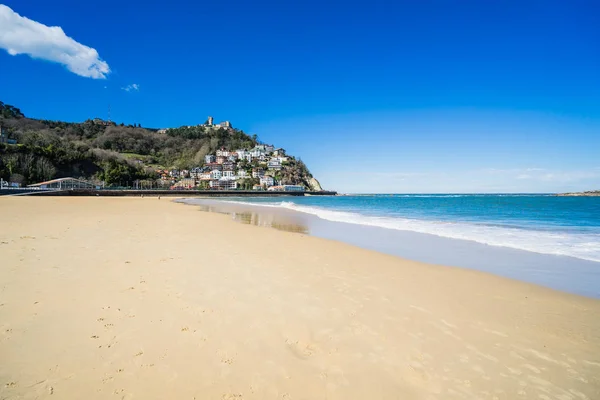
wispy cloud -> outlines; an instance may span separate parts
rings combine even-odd
[[[526,168],[504,169],[494,169],[492,168],[483,170],[484,173],[495,175],[502,175],[510,179],[546,182],[562,183],[564,184],[596,179],[600,179],[600,168],[597,167],[584,170],[552,170],[541,168]]]
[[[26,54],[33,58],[46,60],[64,65],[68,70],[80,76],[96,79],[104,79],[110,72],[109,64],[100,59],[98,52],[94,49],[82,44],[67,36],[61,27],[51,27],[21,16],[5,5],[0,4],[0,48],[4,49],[11,55]]]
[[[361,171],[354,173],[355,176],[363,178],[376,179],[394,180],[403,181],[408,179],[425,177],[434,175],[433,174],[424,172],[397,172],[389,171],[391,172],[373,171]]]
[[[522,174],[534,172],[541,172],[546,170],[542,168],[529,167],[531,168],[511,168],[507,169],[495,168],[486,168],[480,171],[487,174]]]
[[[123,90],[127,92],[134,91],[139,91],[140,88],[139,84],[136,84],[134,83],[121,88]]]

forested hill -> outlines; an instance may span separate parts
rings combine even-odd
[[[251,136],[238,129],[216,128],[208,129],[204,126],[182,127],[161,132],[132,125],[126,126],[100,120],[88,120],[82,123],[72,123],[28,118],[16,107],[0,102],[0,124],[4,135],[0,143],[0,175],[3,179],[28,184],[59,177],[85,178],[99,182],[103,181],[108,185],[140,179],[153,180],[160,178],[156,171],[162,169],[190,169],[204,165],[205,155],[212,154],[222,148],[231,150],[250,149],[259,143],[257,136]],[[280,173],[287,177],[290,184],[303,184],[311,189],[311,174],[301,160],[291,157],[289,162]],[[8,144],[8,139],[16,140],[17,144]]]

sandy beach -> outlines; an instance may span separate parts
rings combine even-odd
[[[162,198],[62,198],[0,197],[0,399],[529,399],[592,400],[600,398],[600,301],[465,269],[424,264],[302,234],[240,224],[225,215],[209,213]]]

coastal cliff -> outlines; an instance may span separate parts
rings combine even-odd
[[[310,190],[315,191],[323,191],[322,187],[321,187],[320,183],[316,178],[312,177],[309,181],[309,186]]]
[[[575,192],[567,193],[563,193],[557,194],[557,196],[564,197],[600,197],[600,190],[593,190],[595,191]]]

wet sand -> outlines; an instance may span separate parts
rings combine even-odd
[[[368,399],[600,399],[600,301],[470,270],[419,263],[304,234],[237,224],[225,215],[198,212],[196,208],[154,198],[49,198],[15,197],[0,200],[0,399],[108,399]]]

